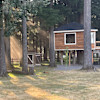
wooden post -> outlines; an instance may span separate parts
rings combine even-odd
[[[61,65],[63,65],[63,51],[61,51]]]
[[[92,65],[94,61],[93,60],[93,49],[92,52]]]
[[[76,53],[74,49],[74,54],[73,63],[75,66],[76,62]]]
[[[59,51],[57,51],[57,62],[59,62]]]
[[[69,53],[69,67],[71,63],[70,62],[70,50]]]

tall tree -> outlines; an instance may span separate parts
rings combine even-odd
[[[13,25],[11,25],[11,17],[13,14],[8,13],[12,10],[8,8],[11,8],[7,6],[9,5],[9,4],[8,0],[6,0],[5,3],[7,5],[3,5],[5,6],[4,15],[5,26],[4,24],[5,27],[5,31],[4,29],[5,35],[5,39],[4,37],[5,43],[5,51],[6,59],[6,63],[7,69],[11,69],[12,64],[11,66],[11,60],[10,47],[10,36],[12,32],[11,33],[11,29],[13,28]],[[9,10],[10,10],[10,11],[9,12]],[[9,17],[6,17],[7,16]],[[12,30],[13,31],[15,30]]]
[[[27,24],[26,17],[26,0],[24,0],[22,3],[23,7],[23,11],[22,24],[22,47],[23,59],[22,61],[23,65],[22,70],[26,75],[28,72],[28,64],[27,53],[28,55],[27,46],[27,26],[26,22]]]
[[[1,20],[0,25],[0,76],[7,76],[7,73],[5,59],[5,51],[4,40],[4,36],[3,23],[3,7],[2,0],[0,0],[0,22]]]
[[[51,67],[55,67],[56,66],[55,61],[55,56],[54,43],[54,35],[53,30],[54,32],[54,26],[53,26],[51,27],[50,28],[50,35],[49,40],[50,38],[49,47],[50,45],[49,49],[49,53],[50,61],[50,65]]]
[[[53,33],[55,25],[56,25],[64,20],[64,17],[61,15],[60,14],[59,10],[55,9],[54,10],[52,3],[53,5],[53,0],[51,0],[51,4],[50,2],[49,6],[42,7],[41,10],[40,8],[37,14],[37,16],[40,22],[40,26],[43,30],[48,31],[49,31],[50,35],[49,33],[49,40],[50,38],[49,43],[49,52],[50,62],[50,66],[53,67],[55,66],[55,58],[54,43],[54,33]]]
[[[54,35],[53,30],[54,32],[54,26],[51,26],[50,29],[50,35],[49,40],[50,38],[49,42],[49,46],[50,46],[49,50],[49,54],[50,56],[49,55],[50,59],[50,66],[53,67],[56,65],[55,62],[55,56],[54,43]],[[53,6],[53,0],[50,0],[50,8],[54,7]]]
[[[46,41],[48,41],[46,37],[44,40],[44,44],[43,42],[44,46],[43,44],[44,48],[44,54],[43,58],[44,56],[44,61],[48,61],[47,57],[48,49],[47,51],[48,47],[48,42]]]
[[[12,69],[11,61],[11,57],[10,46],[10,37],[6,37],[4,38],[5,42],[5,48],[6,60],[6,65],[8,69]]]
[[[91,0],[84,0],[84,62],[83,69],[93,69],[94,68],[92,64],[92,56],[91,43]]]
[[[18,14],[17,9],[14,9],[18,6],[16,6],[17,4],[18,3],[14,1],[16,0],[10,0],[12,1],[6,0],[4,0],[3,3],[4,19],[3,17],[4,23],[4,28],[5,26],[4,31],[5,39],[4,37],[5,41],[5,47],[6,59],[7,57],[6,61],[6,65],[8,69],[12,69],[11,61],[10,46],[10,36],[16,33],[17,33],[18,28],[17,25],[18,20],[17,17],[18,19]]]

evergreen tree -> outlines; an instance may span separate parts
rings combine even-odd
[[[12,1],[7,0],[4,0],[3,4],[4,18],[4,26],[5,26],[4,30],[5,38],[4,37],[5,41],[5,50],[6,56],[7,60],[6,58],[6,64],[8,65],[6,65],[8,69],[12,69],[11,61],[10,46],[10,36],[15,34],[15,32],[16,34],[18,30],[19,31],[17,26],[18,22],[18,13],[16,8],[17,8],[16,2],[17,4],[16,0],[10,0]]]
[[[4,40],[4,35],[3,22],[3,7],[2,0],[0,0],[0,22],[1,20],[0,25],[0,76],[7,76],[7,73],[5,59],[5,53]]]
[[[60,15],[63,15],[65,20],[64,19],[64,23],[68,23],[73,22],[75,21],[83,24],[83,0],[54,0],[54,2],[55,2],[53,6],[54,6],[55,9],[59,9],[60,11]]]
[[[50,38],[49,47],[49,52],[50,62],[50,66],[53,67],[55,66],[55,58],[54,43],[54,35],[53,30],[54,32],[54,26],[63,21],[64,19],[65,18],[61,15],[60,14],[59,10],[55,9],[54,10],[52,3],[53,5],[53,1],[51,0],[51,2],[49,6],[42,7],[42,8],[38,10],[37,16],[40,22],[40,26],[43,30],[48,31],[49,31],[50,34],[49,37],[50,35],[49,40]]]
[[[82,69],[89,70],[90,69],[94,69],[93,65],[92,64],[92,55],[91,42],[91,33],[90,35],[91,31],[91,0],[84,0],[84,64]]]

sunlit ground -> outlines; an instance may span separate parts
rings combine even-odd
[[[35,70],[36,75],[20,75],[11,73],[7,74],[10,76],[7,78],[0,78],[0,100],[100,100],[100,72],[91,72],[73,71],[55,71],[54,68],[42,67],[36,67]]]

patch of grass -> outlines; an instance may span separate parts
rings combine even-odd
[[[0,78],[0,100],[100,100],[100,80],[99,75],[100,77],[100,72],[93,72],[69,71],[57,71],[53,69],[55,68],[45,67],[47,66],[39,67],[38,66],[34,68],[35,70],[35,75],[25,75],[9,73],[9,77],[7,78]]]
[[[40,64],[43,66],[49,66],[49,61],[45,61]]]

